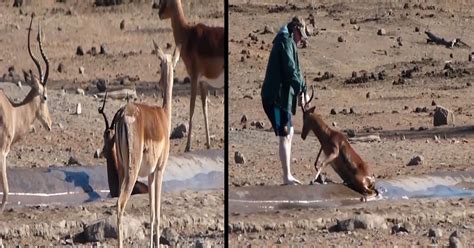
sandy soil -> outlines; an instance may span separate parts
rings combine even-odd
[[[365,1],[354,3],[350,1],[324,2],[302,1],[293,6],[282,1],[269,1],[265,4],[254,4],[243,1],[230,1],[229,18],[230,79],[229,86],[229,150],[230,154],[229,173],[229,185],[239,187],[249,185],[273,185],[282,183],[281,167],[278,156],[278,139],[269,131],[270,125],[261,106],[260,90],[272,41],[278,29],[294,15],[300,15],[306,18],[312,13],[315,17],[318,34],[309,38],[309,46],[299,50],[300,63],[308,84],[314,86],[318,99],[311,102],[329,125],[333,123],[341,130],[352,129],[357,135],[380,134],[382,138],[381,142],[351,144],[355,149],[371,166],[371,172],[378,178],[389,178],[401,175],[416,175],[438,171],[472,170],[473,164],[474,133],[472,127],[460,133],[455,130],[473,125],[474,106],[472,102],[474,63],[468,61],[468,56],[473,50],[460,48],[449,49],[442,46],[427,44],[424,31],[428,30],[447,39],[460,38],[473,47],[474,33],[469,27],[474,23],[472,7],[461,1],[430,1],[419,6],[412,1],[405,10],[403,1]],[[311,241],[321,241],[325,244],[355,245],[366,236],[368,241],[380,240],[380,244],[408,245],[419,239],[426,228],[432,225],[445,229],[444,240],[438,245],[445,245],[452,229],[458,229],[467,234],[467,240],[474,240],[473,230],[461,227],[473,221],[472,216],[464,215],[445,227],[430,216],[417,222],[413,239],[391,234],[390,230],[385,232],[361,231],[329,233],[321,236],[325,229],[319,227],[312,231],[291,227],[279,232],[264,229],[253,234],[236,231],[231,234],[231,244],[250,244],[258,246],[266,244],[300,245],[287,238],[278,241],[281,234],[304,238],[307,244],[317,245]],[[294,117],[295,134],[292,147],[292,170],[295,177],[306,183],[313,179],[314,172],[313,164],[320,146],[316,138],[311,137],[304,141],[299,137],[302,124],[301,110]],[[271,218],[270,223],[313,219],[326,210],[284,211],[279,214],[230,215],[230,225],[249,222],[263,225]],[[457,200],[435,200],[420,201],[415,200],[395,204],[392,208],[404,218],[411,218],[417,215],[410,210],[418,207],[429,208],[436,201],[434,212],[454,211]],[[433,102],[454,111],[455,123],[442,129],[433,127]],[[384,71],[383,80],[370,80],[366,83],[345,84],[355,71],[359,77],[361,69],[374,74]],[[353,217],[351,208],[339,210],[331,215],[332,220],[327,226],[335,224],[334,218],[339,218],[340,213]],[[416,66],[419,70],[409,78],[403,78],[404,84],[397,84],[404,70],[412,69]],[[415,155],[422,155],[424,160],[421,166],[405,166]],[[238,165],[233,158],[237,150],[244,155],[246,162]],[[457,73],[446,76],[445,64],[449,60]],[[459,201],[466,207],[461,211],[472,212],[472,199]],[[336,181],[341,181],[329,167],[326,176]],[[375,207],[381,211],[393,210],[387,204]],[[256,128],[250,122],[263,122],[263,129]],[[325,80],[319,80],[326,72],[335,76]],[[262,34],[266,25],[276,32]],[[386,29],[386,35],[376,34],[380,28]],[[417,107],[426,108],[426,112],[415,112]],[[240,122],[244,114],[248,120],[245,125]],[[375,17],[379,17],[378,21],[363,21]],[[349,114],[349,108],[354,108],[355,114]],[[351,18],[356,20],[356,24],[349,23]],[[329,114],[335,108],[337,115]],[[435,135],[441,137],[439,141],[434,140]],[[338,37],[342,37],[343,42],[338,42]],[[348,114],[339,113],[345,109]],[[360,208],[374,208],[364,205]]]
[[[8,167],[47,167],[53,165],[67,165],[70,157],[74,157],[82,166],[105,164],[105,159],[93,158],[96,150],[102,148],[103,118],[97,112],[101,99],[96,96],[98,91],[93,81],[97,79],[106,79],[111,89],[132,88],[137,89],[138,102],[161,105],[162,101],[161,92],[156,85],[159,78],[159,60],[152,52],[152,38],[162,47],[165,53],[172,54],[174,47],[174,41],[169,20],[163,21],[158,18],[158,10],[153,10],[150,3],[144,1],[113,7],[93,7],[93,1],[67,1],[60,3],[53,1],[26,1],[27,5],[20,9],[11,7],[11,1],[0,1],[0,76],[7,72],[10,66],[14,66],[16,74],[22,75],[21,70],[36,69],[26,50],[27,34],[31,11],[36,13],[36,21],[41,21],[45,39],[43,45],[51,64],[50,75],[48,84],[49,108],[53,121],[53,129],[49,133],[37,122],[33,131],[21,141],[14,145],[8,157]],[[224,18],[224,1],[185,1],[183,8],[190,22],[200,21],[210,25],[223,26]],[[175,72],[176,83],[174,89],[172,127],[183,123],[187,125],[189,117],[189,99],[190,85],[182,83],[187,74],[183,63],[179,62]],[[209,118],[212,148],[224,148],[224,105],[223,90],[210,91],[209,104]],[[193,150],[205,149],[205,136],[203,116],[199,99],[194,113]],[[19,101],[29,92],[29,86],[24,85],[21,89],[14,84],[1,81],[0,86],[12,100]],[[44,220],[50,215],[58,220],[67,219],[65,215],[69,210],[60,207],[41,209]],[[108,99],[106,111],[110,121],[118,108],[127,101]],[[199,209],[199,213],[219,218],[213,221],[222,221],[223,206],[216,203],[219,207],[206,210]],[[183,152],[186,144],[186,138],[172,140],[171,154],[177,155]],[[190,242],[206,231],[207,227],[196,227],[188,228],[185,234]],[[10,240],[4,236],[3,244],[36,244],[37,240],[29,237]],[[98,211],[92,215],[91,222],[104,209],[114,212],[110,207],[112,203],[87,206]],[[102,43],[107,47],[107,54],[94,56],[88,53],[93,46],[99,51]],[[191,205],[205,197],[207,193],[191,193],[195,196],[189,200]],[[14,219],[18,225],[38,222],[19,217]],[[59,244],[59,240],[54,240],[44,237],[40,243],[48,243]],[[216,232],[213,243],[222,243],[223,237]],[[82,104],[82,114],[75,115],[76,103]],[[86,54],[82,56],[76,56],[76,49],[80,45]],[[28,214],[29,209],[17,210],[13,213],[20,215]],[[11,223],[12,214],[7,212],[7,216],[2,216],[2,222],[7,220]],[[187,206],[176,206],[176,210],[190,211]],[[61,62],[64,66],[63,73],[56,70]],[[213,192],[216,198],[222,199],[222,192]],[[170,201],[174,196],[165,194],[164,201]],[[85,95],[76,93],[78,88],[85,90]],[[40,55],[35,42],[33,52]],[[143,216],[147,216],[148,210],[143,206]],[[121,31],[120,24],[124,20],[125,28]],[[83,75],[78,71],[81,66],[85,69]],[[77,229],[67,229],[71,235]],[[164,215],[171,215],[170,211],[164,210]],[[37,25],[35,21],[34,28],[35,38]],[[172,46],[167,48],[168,43]]]

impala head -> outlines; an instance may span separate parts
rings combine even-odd
[[[44,75],[42,72],[41,66],[39,62],[35,57],[32,52],[30,43],[31,29],[32,23],[35,15],[34,12],[31,16],[30,26],[28,32],[28,51],[30,56],[38,69],[39,77],[34,75],[32,71],[27,72],[23,71],[26,82],[30,84],[34,92],[40,99],[40,105],[37,111],[36,116],[47,130],[51,131],[52,122],[47,104],[47,93],[46,84],[48,79],[49,73],[49,61],[47,57],[44,52],[42,45],[42,34],[40,25],[38,23],[38,31],[37,40],[39,44],[40,53],[44,61],[46,66]]]
[[[113,145],[115,132],[113,126],[113,124],[109,126],[109,123],[106,115],[104,112],[107,96],[107,90],[104,97],[103,106],[98,109],[98,113],[102,115],[104,119],[105,127],[103,136],[104,140],[103,148],[102,149],[101,156],[111,150]]]
[[[161,75],[159,83],[160,88],[166,93],[169,88],[167,87],[173,87],[174,76],[174,72],[173,71],[176,65],[179,60],[180,54],[180,47],[176,45],[173,55],[165,54],[163,52],[160,47],[159,47],[155,41],[153,41],[153,44],[156,51],[161,62],[160,65],[160,69]]]
[[[179,0],[154,0],[153,4],[153,8],[158,8],[159,10],[159,15],[160,19],[167,19],[172,17],[173,11],[173,7],[175,7],[178,3]]]

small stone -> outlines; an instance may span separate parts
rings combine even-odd
[[[241,152],[237,151],[236,151],[234,155],[234,157],[235,163],[240,164],[245,164],[245,158],[243,154]]]
[[[97,55],[97,51],[96,47],[92,47],[90,51],[90,53],[92,56],[96,56]]]
[[[446,125],[450,124],[454,124],[454,113],[447,109],[443,107],[438,105],[435,109],[434,111],[433,118],[433,125],[436,126]]]
[[[94,82],[96,86],[100,93],[101,92],[105,92],[107,89],[107,84],[105,79],[98,79],[94,81]]]
[[[418,155],[414,157],[408,162],[407,166],[411,166],[422,165],[424,160],[424,158],[422,155]]]
[[[101,44],[100,47],[100,53],[101,55],[105,55],[108,54],[108,49],[106,45],[107,44]]]
[[[179,236],[177,232],[173,229],[169,227],[165,227],[167,228],[164,228],[161,234],[160,241],[161,242],[170,246],[175,246],[179,238]]]
[[[377,34],[381,36],[386,35],[386,30],[384,28],[380,28],[377,32]]]
[[[433,99],[431,105],[434,106],[436,106],[437,105],[435,101]]]
[[[331,116],[332,115],[336,115],[337,113],[335,109],[333,107],[330,111]]]
[[[430,228],[428,231],[428,237],[432,237],[439,238],[442,236],[442,230],[439,228]]]
[[[370,98],[370,92],[367,92],[366,97],[366,98]]]
[[[356,25],[353,25],[353,29],[357,30],[358,32],[360,30],[360,26]]]
[[[357,20],[354,18],[350,18],[350,24],[357,24]]]
[[[70,165],[80,165],[79,161],[73,156],[70,156],[70,157],[67,164]]]
[[[246,115],[242,115],[241,120],[241,124],[243,124],[247,123],[248,120]]]
[[[353,107],[351,107],[349,113],[352,114],[357,114],[357,112],[355,108]]]
[[[186,137],[187,131],[188,128],[186,124],[182,123],[183,124],[178,125],[172,132],[170,136],[170,139],[180,139]]]
[[[79,73],[82,75],[84,75],[85,71],[85,68],[82,66],[80,66],[79,69]]]
[[[96,149],[96,151],[94,153],[94,158],[98,159],[99,157],[100,159],[101,149]]]
[[[255,127],[258,129],[263,129],[265,125],[264,124],[262,121],[258,121],[255,123]]]
[[[81,56],[85,55],[84,54],[84,51],[82,47],[80,46],[78,46],[76,50],[76,55]]]
[[[85,95],[85,91],[81,88],[77,88],[76,90],[76,94],[83,95]]]
[[[166,49],[171,49],[172,48],[172,44],[167,42],[166,45]]]
[[[125,28],[125,20],[122,20],[120,23],[120,30],[124,30]]]
[[[65,71],[65,67],[63,63],[61,61],[58,65],[57,71],[60,73],[66,72]]]
[[[337,39],[338,42],[345,42],[345,39],[341,36],[340,35]]]
[[[415,27],[415,32],[419,32],[420,31],[419,27]]]
[[[356,131],[353,129],[347,129],[346,132],[349,138],[352,138],[356,136]]]
[[[76,113],[75,111],[76,115],[80,115],[82,112],[82,110],[81,103],[77,103],[76,108]]]
[[[273,27],[267,25],[266,24],[262,33],[263,34],[274,34],[274,30]]]
[[[473,54],[469,54],[468,59],[469,62],[472,62],[473,60]]]

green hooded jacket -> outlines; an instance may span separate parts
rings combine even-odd
[[[306,85],[301,75],[296,45],[293,39],[293,34],[290,34],[286,25],[281,28],[281,29],[273,41],[273,46],[270,54],[265,77],[261,92],[262,102],[268,104],[274,104],[289,112],[296,113],[296,106],[297,96],[302,92],[306,92]]]

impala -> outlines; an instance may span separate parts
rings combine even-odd
[[[175,44],[181,47],[181,56],[191,80],[191,94],[190,105],[189,128],[187,143],[185,151],[190,151],[192,143],[192,122],[195,106],[195,102],[199,87],[202,103],[206,136],[206,147],[210,149],[210,138],[208,122],[208,111],[207,106],[208,84],[215,88],[224,88],[224,80],[211,81],[207,82],[199,81],[200,77],[203,76],[209,79],[218,79],[224,73],[224,58],[225,54],[224,47],[226,42],[223,27],[210,27],[200,23],[194,25],[188,23],[184,15],[180,0],[160,0],[158,4],[154,3],[153,6],[159,8],[159,13],[160,19],[171,19],[171,22]]]
[[[138,176],[148,176],[148,180],[150,207],[150,227],[151,225],[150,247],[153,247],[154,237],[153,239],[154,229],[156,230],[156,238],[160,238],[159,231],[160,220],[161,190],[164,171],[168,160],[170,145],[169,137],[170,137],[171,122],[173,79],[173,70],[179,58],[179,47],[175,48],[173,56],[165,55],[155,42],[153,43],[161,61],[161,77],[159,83],[164,92],[163,103],[162,107],[152,106],[135,103],[128,103],[118,111],[115,126],[115,144],[117,148],[118,161],[124,171],[123,178],[120,178],[120,194],[117,203],[117,213],[118,237],[119,247],[122,247],[123,240],[122,233],[122,219],[126,205]],[[156,244],[159,244],[157,239]]]
[[[49,132],[50,132],[52,123],[47,104],[47,92],[46,85],[49,73],[49,61],[43,50],[42,46],[41,27],[39,26],[37,38],[41,55],[46,65],[45,72],[43,75],[41,66],[39,62],[32,53],[30,43],[30,37],[34,15],[33,12],[28,31],[28,51],[30,56],[38,70],[39,78],[35,76],[31,70],[28,72],[23,71],[25,80],[31,85],[31,89],[23,101],[19,103],[12,102],[1,89],[0,94],[0,150],[1,154],[0,169],[3,192],[2,204],[0,208],[0,212],[4,210],[8,197],[9,190],[6,169],[6,158],[12,145],[23,137],[27,135],[34,121],[38,119]]]

